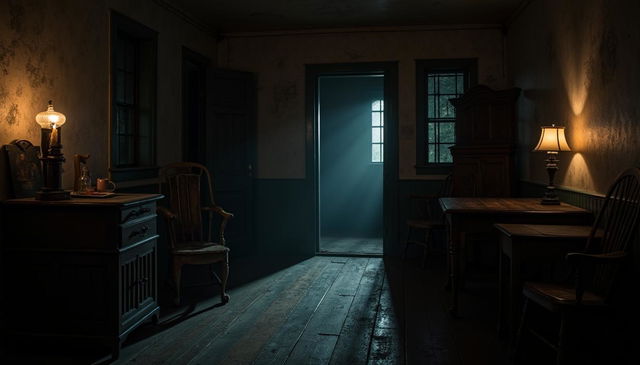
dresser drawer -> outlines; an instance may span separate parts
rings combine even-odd
[[[143,219],[140,219],[130,223],[121,225],[121,234],[120,247],[123,248],[134,244],[148,238],[156,236],[156,215],[154,214]]]
[[[151,202],[144,204],[135,206],[123,209],[121,212],[120,223],[124,224],[135,220],[142,219],[147,216],[155,215],[156,206],[155,202]]]

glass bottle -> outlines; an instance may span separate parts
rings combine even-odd
[[[81,172],[79,188],[79,191],[83,193],[91,191],[91,177],[88,168],[85,166],[83,166]]]

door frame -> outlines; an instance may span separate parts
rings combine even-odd
[[[319,252],[320,225],[319,198],[319,137],[318,128],[319,116],[318,103],[319,99],[318,90],[318,81],[320,76],[353,75],[380,74],[384,76],[383,96],[384,102],[384,139],[383,152],[384,156],[383,175],[383,255],[389,255],[394,251],[392,246],[398,239],[398,223],[396,218],[398,209],[398,141],[398,62],[394,61],[384,62],[322,64],[306,64],[305,102],[306,142],[305,153],[306,179],[313,195],[312,204],[313,230],[315,253]]]

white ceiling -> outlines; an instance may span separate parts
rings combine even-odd
[[[208,28],[223,32],[290,30],[371,26],[449,25],[454,24],[504,24],[525,0],[155,0],[159,2],[168,4]]]

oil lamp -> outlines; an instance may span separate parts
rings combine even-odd
[[[64,114],[55,111],[51,100],[50,100],[46,111],[38,113],[36,117],[36,122],[41,126],[41,157],[43,173],[43,187],[36,194],[36,200],[65,200],[70,199],[70,195],[68,191],[62,190],[62,165],[65,160],[62,152],[61,137],[61,127],[66,123],[66,118]]]

